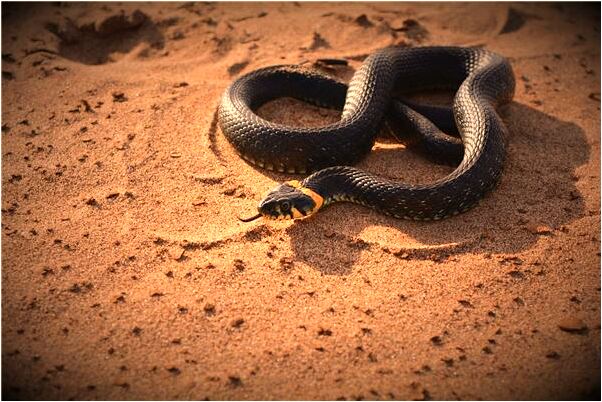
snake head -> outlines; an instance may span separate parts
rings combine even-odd
[[[261,201],[258,207],[259,213],[263,216],[270,219],[298,219],[307,217],[313,214],[323,205],[323,198],[313,191],[304,187],[297,181],[290,181],[279,185],[268,193],[266,197]]]
[[[307,217],[315,213],[323,204],[323,198],[312,190],[304,187],[297,181],[290,181],[279,185],[270,191],[263,200],[259,203],[258,210],[258,214],[253,217],[240,220],[244,221],[248,221],[256,219],[262,216],[268,219],[278,220],[291,219],[299,219]]]

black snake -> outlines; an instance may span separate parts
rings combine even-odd
[[[436,47],[403,48],[389,47],[369,55],[347,85],[317,72],[292,66],[275,66],[256,70],[237,79],[224,93],[218,112],[219,123],[224,134],[244,159],[257,166],[275,171],[301,174],[315,172],[301,181],[289,181],[273,189],[258,206],[258,214],[244,221],[262,216],[273,219],[302,218],[311,215],[324,206],[337,201],[356,202],[393,217],[417,220],[436,220],[464,212],[479,201],[499,181],[504,163],[506,129],[496,110],[497,105],[511,101],[514,93],[515,79],[509,62],[498,54],[478,48]],[[436,182],[420,185],[403,184],[351,167],[371,151],[377,134],[386,120],[399,136],[437,158],[460,163],[452,173]],[[336,123],[317,128],[296,128],[270,122],[258,116],[254,111],[264,103],[279,97],[291,97],[319,105],[342,110],[341,118]],[[435,87],[457,89],[451,109],[406,103],[397,100],[396,95]],[[452,132],[456,130],[462,140],[443,134],[442,130]]]

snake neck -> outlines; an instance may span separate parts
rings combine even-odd
[[[323,198],[323,207],[339,201],[352,202],[364,205],[368,205],[362,196],[363,190],[357,186],[353,185],[353,173],[363,173],[356,168],[345,166],[333,166],[319,171],[309,176],[300,183],[302,187],[309,189]]]
[[[433,183],[422,185],[412,185],[396,182],[347,166],[337,166],[321,170],[307,177],[300,185],[319,195],[324,200],[323,205],[344,201],[363,205],[377,210],[385,214],[399,218],[415,220],[436,220],[455,215],[471,208],[489,191],[495,186],[501,174],[504,158],[504,146],[500,133],[493,130],[483,143],[475,146],[473,150],[453,173]],[[487,155],[479,158],[478,155]]]

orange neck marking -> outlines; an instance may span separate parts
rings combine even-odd
[[[316,206],[312,212],[313,213],[317,212],[324,204],[324,200],[322,196],[310,189],[302,186],[298,180],[293,180],[286,182],[291,186],[298,189],[302,192],[310,197],[314,202]]]

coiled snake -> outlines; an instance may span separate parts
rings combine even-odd
[[[337,201],[356,202],[393,217],[417,220],[435,220],[451,216],[467,210],[480,200],[499,180],[504,163],[506,129],[495,108],[513,98],[515,82],[511,66],[506,59],[492,52],[477,48],[435,47],[404,48],[390,47],[378,51],[369,56],[355,73],[348,86],[324,75],[292,66],[275,66],[256,70],[237,79],[224,93],[218,112],[220,127],[229,141],[244,159],[257,166],[275,171],[301,174],[315,172],[303,180],[285,182],[274,189],[260,202],[257,215],[243,220],[249,221],[263,216],[270,219],[302,218],[312,215],[324,206]],[[351,167],[370,151],[385,120],[402,139],[413,139],[413,143],[437,158],[460,163],[451,174],[433,183],[421,185],[403,184]],[[253,112],[269,100],[287,96],[343,111],[339,122],[318,128],[295,128],[267,121]],[[451,111],[442,108],[414,105],[396,100],[393,95],[434,88],[457,88]],[[444,134],[439,128],[452,132],[456,127],[462,141]]]

